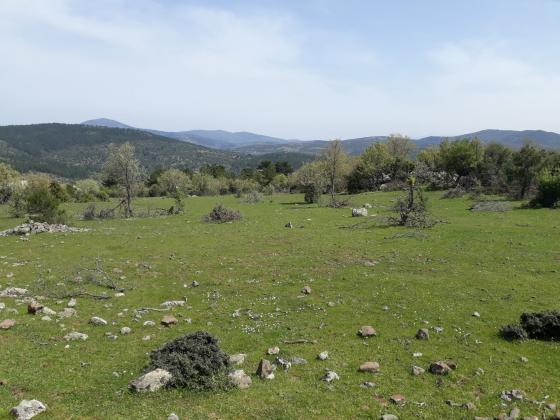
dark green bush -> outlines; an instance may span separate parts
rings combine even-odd
[[[309,185],[305,190],[305,192],[304,201],[309,204],[318,203],[319,203],[321,196],[321,190],[317,187],[313,185]]]
[[[222,223],[231,221],[240,220],[242,217],[239,211],[226,208],[221,204],[217,204],[212,210],[209,214],[204,217],[205,222],[209,222]]]
[[[521,315],[521,325],[528,335],[531,338],[543,340],[560,340],[560,311],[544,311],[546,312],[530,313],[525,313]]]
[[[560,205],[560,174],[554,174],[549,171],[546,171],[538,177],[537,192],[535,197],[531,202],[531,206],[536,207],[543,207],[552,208]]]
[[[174,377],[168,386],[193,390],[206,390],[223,389],[229,387],[229,381],[227,376],[229,364],[229,356],[219,348],[217,340],[207,332],[200,331],[177,338],[160,348],[151,352],[149,370],[160,368],[169,371]]]
[[[505,339],[509,341],[520,340],[524,340],[528,338],[527,332],[523,328],[522,326],[515,324],[512,324],[504,326],[500,329],[500,335]]]
[[[32,190],[27,194],[25,199],[26,205],[26,210],[29,217],[36,221],[45,222],[53,224],[63,224],[67,222],[67,216],[65,211],[59,207],[61,202],[50,192],[48,188],[37,188]]]

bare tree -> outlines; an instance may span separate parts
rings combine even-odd
[[[107,177],[121,187],[123,191],[123,199],[121,203],[124,208],[124,214],[126,218],[132,217],[133,213],[132,206],[132,201],[142,183],[144,172],[139,162],[135,156],[135,149],[133,145],[127,142],[119,146],[113,144],[109,145],[109,150],[108,159],[104,167],[104,171]]]
[[[340,185],[344,180],[345,176],[349,173],[350,165],[350,161],[348,156],[344,150],[342,142],[339,140],[332,140],[329,144],[323,154],[322,159],[324,163],[331,194],[331,206],[336,207],[338,203],[336,197],[337,189],[339,189]]]

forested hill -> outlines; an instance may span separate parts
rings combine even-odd
[[[130,142],[135,146],[138,158],[148,171],[160,167],[187,167],[195,169],[205,164],[221,164],[227,167],[235,167],[241,164],[239,154],[209,148],[170,138],[132,129],[97,127],[75,124],[52,124],[0,126],[0,160],[10,164],[19,171],[41,171],[68,178],[84,178],[100,170],[106,159],[107,147],[110,143],[119,144]]]

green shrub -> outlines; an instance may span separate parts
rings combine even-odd
[[[226,208],[221,204],[217,204],[212,210],[209,214],[204,217],[204,221],[209,222],[221,223],[233,221],[242,219],[242,217],[239,211]]]
[[[26,201],[26,207],[27,213],[33,220],[55,224],[63,224],[67,222],[67,216],[65,211],[59,207],[60,205],[60,201],[52,195],[48,188],[37,188],[32,190],[27,194]]]
[[[546,312],[528,313],[521,314],[521,325],[528,335],[531,338],[543,340],[560,340],[560,311],[544,311]]]
[[[543,207],[552,208],[560,205],[560,173],[554,174],[549,171],[545,171],[539,176],[537,186],[537,193],[535,197],[531,202],[532,207]]]
[[[509,341],[520,340],[524,340],[528,338],[527,332],[523,328],[522,326],[515,324],[512,324],[504,326],[500,329],[500,335],[505,339]]]
[[[321,190],[315,186],[314,185],[310,185],[305,188],[305,192],[304,199],[305,203],[311,204],[315,203],[319,203],[321,196]]]
[[[247,193],[242,196],[242,202],[249,204],[256,204],[261,202],[263,198],[263,195],[257,191],[252,191],[248,193]]]
[[[160,368],[172,373],[173,378],[168,386],[193,390],[210,390],[227,388],[230,384],[227,376],[229,364],[229,356],[219,348],[216,338],[206,332],[199,331],[179,337],[160,348],[151,352],[149,370]]]

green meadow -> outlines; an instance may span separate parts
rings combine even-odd
[[[518,406],[523,416],[551,416],[545,404],[560,403],[560,343],[539,341],[507,342],[498,335],[501,325],[517,322],[522,312],[560,308],[560,211],[523,209],[518,202],[507,212],[471,212],[469,198],[441,199],[441,192],[429,193],[430,209],[438,224],[425,230],[388,226],[386,220],[397,194],[379,192],[346,197],[357,207],[370,202],[369,217],[352,218],[350,208],[335,209],[304,204],[302,194],[276,194],[257,204],[246,204],[232,196],[186,198],[185,215],[88,221],[79,220],[85,204],[66,204],[73,226],[90,228],[89,232],[0,238],[0,290],[10,286],[28,288],[32,296],[45,296],[39,301],[59,313],[69,301],[64,295],[84,288],[93,295],[107,294],[110,299],[96,299],[85,295],[77,297],[77,317],[48,321],[27,313],[27,305],[13,298],[0,298],[7,308],[0,312],[0,319],[15,319],[15,327],[0,331],[0,418],[8,418],[10,408],[24,399],[38,399],[49,406],[42,418],[166,419],[172,411],[182,419],[208,419],[375,418],[391,413],[402,419],[492,417]],[[147,366],[149,352],[179,335],[200,330],[208,331],[219,339],[221,348],[229,354],[247,353],[242,369],[253,376],[249,389],[212,392],[165,390],[148,394],[133,394],[126,385]],[[260,360],[272,346],[279,346],[281,358],[302,357],[309,362],[284,371],[277,368],[275,380],[261,380],[254,374]],[[74,282],[77,271],[95,266],[96,258],[126,292],[115,298],[113,290]],[[218,202],[242,212],[243,220],[221,224],[203,223],[202,218]],[[135,321],[134,309],[159,307],[163,301],[185,299],[187,304],[167,312],[151,311]],[[451,359],[458,368],[445,377],[427,373],[430,362]],[[169,208],[171,199],[146,198],[135,201],[139,209]],[[514,389],[524,391],[524,400],[505,404],[499,393]],[[8,217],[7,206],[0,207],[0,229],[7,229],[22,221]],[[73,330],[90,335],[87,341],[67,343],[62,337]],[[356,334],[362,325],[373,325],[378,335],[364,340]],[[359,365],[367,361],[380,363],[378,374],[358,372]],[[180,321],[170,329],[159,326],[159,320],[168,312]],[[329,368],[341,377],[330,384],[320,380]],[[429,328],[431,339],[423,341],[414,338],[418,328]],[[108,320],[109,326],[93,326],[87,322],[94,315]],[[402,406],[389,401],[393,394],[402,394],[407,400]],[[411,375],[413,364],[427,369],[422,376]],[[324,350],[330,356],[323,362],[315,357]],[[121,336],[118,331],[127,325],[133,333]],[[475,403],[475,411],[459,406],[465,402]],[[303,339],[311,342],[291,345],[284,342]],[[306,284],[313,290],[308,296],[300,292]],[[155,320],[156,327],[142,326],[145,320]],[[106,337],[106,331],[120,336],[116,341]],[[376,384],[368,389],[360,385],[367,380]]]

